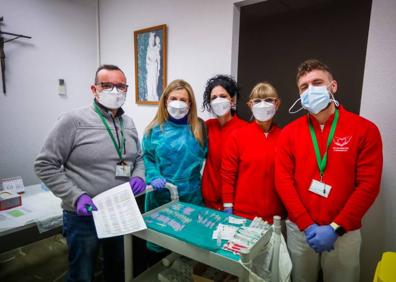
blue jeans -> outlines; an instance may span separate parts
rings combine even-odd
[[[124,281],[124,264],[123,237],[121,236],[102,239],[98,239],[94,223],[92,216],[79,216],[73,212],[63,211],[63,234],[67,242],[69,253],[68,255],[69,269],[67,280],[68,282],[81,281],[92,281],[99,248],[102,247],[103,255],[103,270],[105,281]]]

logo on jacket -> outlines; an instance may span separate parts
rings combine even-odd
[[[334,137],[333,142],[335,146],[333,146],[333,150],[337,152],[346,152],[349,150],[349,146],[347,146],[350,142],[352,138],[352,136],[348,136],[344,137]]]

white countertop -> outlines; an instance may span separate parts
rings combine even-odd
[[[0,211],[0,237],[35,225],[36,223],[40,232],[43,232],[59,226],[62,224],[62,215],[61,200],[53,195],[44,185],[40,184],[25,186],[25,191],[22,195],[22,206],[17,207],[3,211]]]

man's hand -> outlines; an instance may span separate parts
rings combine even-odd
[[[307,243],[309,238],[310,239],[316,235],[316,230],[318,227],[318,225],[317,224],[313,224],[309,226],[304,230],[304,232],[306,237]]]
[[[315,250],[317,253],[321,253],[325,251],[330,251],[334,249],[334,244],[338,237],[333,228],[329,225],[326,225],[322,226],[318,226],[315,231],[315,235],[309,238],[307,236],[307,241],[311,248]]]
[[[97,209],[91,198],[91,197],[86,194],[82,194],[77,200],[76,205],[76,212],[78,216],[90,216],[92,215],[92,211],[96,211]]]
[[[145,191],[146,187],[146,185],[143,179],[139,177],[135,176],[130,179],[129,182],[130,185],[134,195],[137,195]]]

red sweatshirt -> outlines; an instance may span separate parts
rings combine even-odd
[[[276,182],[277,190],[288,211],[289,218],[302,230],[314,223],[321,225],[327,225],[334,221],[348,231],[357,229],[361,227],[361,219],[375,199],[379,191],[382,169],[382,144],[380,134],[376,126],[371,122],[359,116],[339,107],[339,119],[332,142],[328,150],[327,164],[322,181],[332,187],[327,199],[308,190],[313,179],[320,180],[320,175],[308,124],[308,118],[312,120],[322,157],[324,153],[334,114],[329,119],[325,124],[322,132],[319,124],[314,117],[307,115],[302,117],[291,123],[283,129],[279,142],[279,147],[276,163]]]
[[[233,132],[223,151],[223,159],[221,171],[223,199],[224,203],[233,203],[233,210],[234,214],[251,219],[258,216],[272,223],[272,219],[274,215],[284,216],[285,212],[280,200],[275,190],[274,168],[275,164],[275,153],[281,129],[274,125],[266,138],[263,131],[256,122],[254,122],[246,126]]]
[[[206,124],[208,132],[208,153],[202,177],[202,192],[205,205],[210,208],[218,210],[223,210],[223,203],[221,199],[221,181],[219,175],[222,157],[222,151],[230,134],[236,129],[248,124],[234,115],[235,116],[222,127],[217,119],[211,119],[206,121]]]

